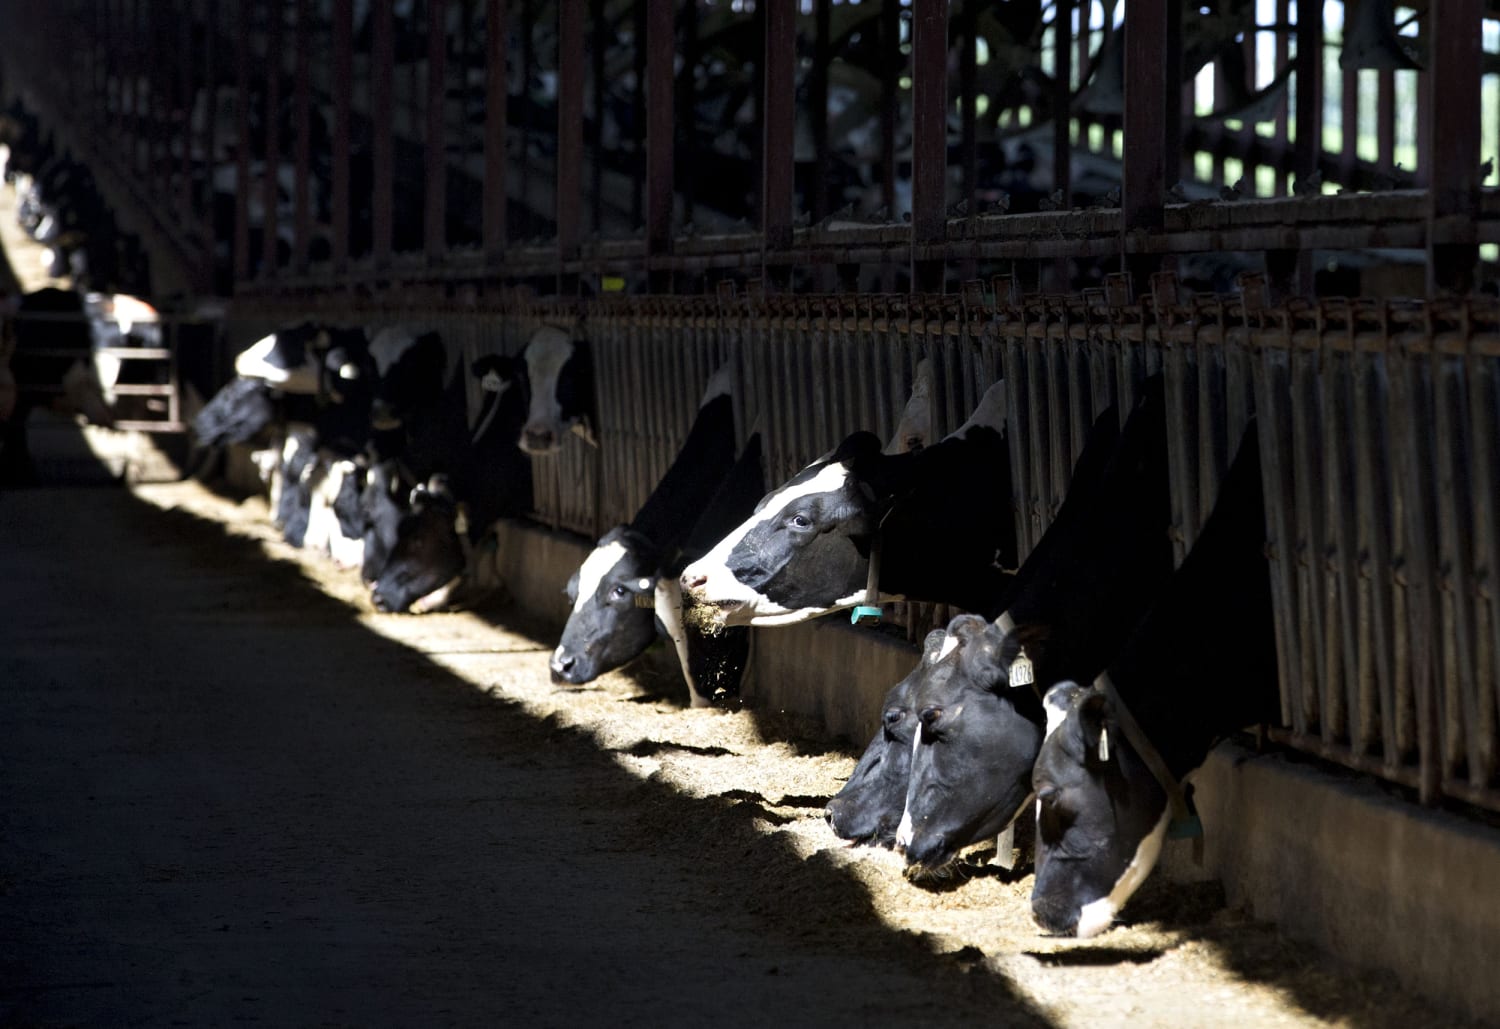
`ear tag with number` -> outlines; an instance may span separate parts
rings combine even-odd
[[[1101,729],[1098,754],[1101,762],[1109,762],[1109,745],[1107,729]]]
[[[1009,668],[1009,686],[1016,687],[1031,685],[1034,681],[1034,669],[1031,661],[1025,654],[1023,649]]]

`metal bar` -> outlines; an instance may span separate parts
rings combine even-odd
[[[1293,168],[1298,185],[1304,184],[1318,169],[1322,143],[1323,77],[1323,16],[1325,0],[1299,0],[1297,6],[1295,76],[1295,135]]]
[[[426,117],[424,183],[424,225],[425,247],[428,260],[435,263],[443,258],[447,245],[447,170],[446,147],[447,23],[447,0],[428,0],[428,72],[426,88]]]
[[[913,0],[912,55],[912,238],[914,243],[927,243],[943,240],[946,228],[947,108],[947,0]]]
[[[880,43],[882,56],[880,73],[881,93],[880,123],[881,129],[881,197],[886,220],[899,220],[896,210],[895,165],[897,117],[899,107],[898,84],[902,65],[900,45],[901,0],[882,0],[880,19]]]
[[[236,87],[237,151],[235,203],[236,211],[233,245],[233,272],[236,288],[250,278],[249,235],[249,186],[251,141],[249,123],[249,108],[251,101],[250,72],[250,31],[253,0],[239,0],[239,32],[234,42],[236,66]]]
[[[646,188],[645,205],[647,258],[670,252],[672,243],[672,224],[674,189],[674,107],[673,74],[675,1],[648,4],[646,48]],[[688,125],[692,125],[691,110],[683,112]]]
[[[1500,742],[1497,737],[1496,711],[1500,706],[1500,605],[1497,601],[1497,562],[1500,558],[1500,511],[1492,500],[1500,486],[1500,451],[1495,442],[1500,433],[1500,362],[1470,354],[1468,358],[1470,437],[1473,447],[1472,517],[1474,525],[1472,558],[1475,581],[1473,588],[1477,639],[1476,683],[1481,734],[1477,752],[1470,755],[1470,781],[1494,782],[1500,769]]]
[[[578,247],[583,121],[583,103],[585,79],[583,32],[584,0],[558,0],[558,65],[556,195],[555,216],[557,253],[560,258],[573,257]]]
[[[389,264],[393,248],[394,158],[393,125],[388,113],[392,111],[394,59],[393,0],[371,0],[370,17],[373,26],[371,52],[369,61],[371,126],[372,134],[371,150],[373,193],[371,198],[372,254],[375,267],[380,268]]]
[[[351,242],[351,202],[350,147],[352,132],[351,96],[353,87],[353,0],[333,0],[331,10],[332,69],[334,117],[332,130],[331,211],[332,249],[331,254],[334,270],[342,271],[347,266]]]
[[[796,32],[794,0],[765,0],[765,72],[764,79],[761,228],[764,246],[773,248],[791,245],[794,195],[795,57]]]
[[[294,184],[294,222],[292,256],[292,267],[299,273],[305,272],[308,265],[311,231],[311,56],[313,41],[312,0],[297,0],[295,55],[294,115],[296,144]]]
[[[590,57],[590,105],[594,116],[589,124],[587,142],[591,175],[589,191],[590,227],[596,239],[604,233],[603,175],[604,159],[602,136],[607,101],[605,88],[606,68],[605,60],[611,29],[606,13],[604,0],[589,0],[588,19],[592,29],[589,45]],[[696,26],[696,19],[689,20]]]
[[[1166,66],[1169,11],[1177,6],[1169,0],[1133,0],[1124,23],[1125,88],[1123,121],[1125,141],[1122,172],[1122,205],[1125,231],[1160,229],[1164,223],[1165,176],[1168,133],[1162,105],[1164,96],[1176,99],[1168,90]]]
[[[482,237],[485,254],[491,262],[497,262],[504,256],[507,240],[507,23],[506,0],[486,0],[485,31],[486,106],[484,128],[484,164]]]
[[[180,149],[177,167],[177,220],[180,231],[188,235],[193,219],[192,157],[192,114],[194,103],[194,63],[200,55],[193,45],[193,14],[194,0],[179,0],[174,15],[178,30],[176,53],[178,76],[177,80],[178,100],[174,128]]]
[[[814,0],[814,41],[812,63],[808,76],[807,100],[808,108],[807,114],[813,142],[814,160],[804,207],[813,223],[821,221],[831,210],[828,194],[829,154],[828,124],[829,68],[832,59],[830,38],[831,0]]]
[[[1072,151],[1071,130],[1072,64],[1074,41],[1072,24],[1075,12],[1073,0],[1055,0],[1053,25],[1054,37],[1054,68],[1052,149],[1053,153],[1053,191],[1062,190],[1062,208],[1067,209],[1072,207],[1071,180],[1071,163]],[[1079,36],[1087,40],[1089,7],[1086,3],[1076,8],[1081,22]],[[974,0],[966,0],[966,6],[971,6]]]
[[[1473,289],[1478,252],[1472,229],[1477,214],[1480,179],[1480,106],[1474,99],[1481,94],[1482,10],[1480,0],[1446,0],[1431,7],[1432,39],[1427,115],[1431,128],[1425,138],[1421,162],[1428,170],[1430,218],[1453,228],[1456,238],[1441,244],[1429,242],[1428,291],[1431,296],[1441,292],[1466,293]]]
[[[283,0],[266,0],[267,27],[265,60],[261,65],[265,78],[265,102],[262,124],[265,134],[265,159],[262,192],[263,213],[261,277],[272,278],[278,273],[278,258],[280,198],[280,137],[281,123],[280,110],[282,67],[282,33],[285,5]]]

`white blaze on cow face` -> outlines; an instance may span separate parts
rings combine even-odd
[[[529,454],[538,455],[554,453],[560,445],[563,436],[571,426],[565,422],[558,395],[558,384],[563,368],[574,354],[575,344],[568,334],[555,327],[545,325],[533,335],[524,351],[531,391],[531,398],[527,421],[522,430],[520,438],[521,449]]]
[[[375,363],[378,376],[383,378],[390,370],[412,346],[422,334],[408,327],[402,326],[394,326],[381,329],[372,335],[368,348],[369,355]]]
[[[618,540],[595,548],[584,561],[578,572],[578,589],[573,608],[574,614],[578,614],[591,602],[604,579],[628,553],[627,546]]]
[[[732,553],[757,526],[775,522],[787,508],[800,499],[822,493],[835,493],[844,486],[851,472],[846,464],[828,464],[804,482],[786,485],[770,495],[756,513],[720,541],[713,549],[684,570],[680,581],[693,604],[715,608],[723,624],[769,626],[791,624],[827,612],[825,607],[792,610],[779,605],[736,578],[728,566]],[[863,590],[835,602],[834,607],[853,606],[865,595]],[[882,594],[882,601],[896,598]]]
[[[1080,938],[1088,938],[1096,935],[1109,927],[1123,906],[1150,874],[1159,856],[1171,817],[1170,807],[1165,810],[1152,830],[1140,843],[1132,860],[1107,896],[1082,906],[1075,934]]]

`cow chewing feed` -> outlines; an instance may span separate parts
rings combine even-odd
[[[888,846],[894,844],[906,796],[917,716],[912,703],[912,694],[921,672],[939,659],[948,635],[945,629],[937,629],[927,634],[919,666],[888,691],[882,706],[881,724],[844,786],[826,806],[825,815],[829,825],[839,838]]]
[[[1032,776],[1037,798],[1037,853],[1032,908],[1036,922],[1050,933],[1088,937],[1104,931],[1152,870],[1181,798],[1180,781],[1202,763],[1213,743],[1230,732],[1277,716],[1278,697],[1269,569],[1264,552],[1265,522],[1258,443],[1253,420],[1225,477],[1212,512],[1193,547],[1159,598],[1092,688],[1067,681],[1047,694],[1048,728]]]
[[[913,695],[925,696],[915,710],[928,711],[914,746],[910,790],[896,803],[903,806],[901,844],[914,868],[931,871],[986,837],[997,809],[1018,802],[1014,788],[1018,766],[1027,778],[1040,743],[1042,712],[1033,683],[1044,686],[1070,675],[1095,674],[1119,648],[1135,619],[1149,607],[1171,571],[1165,413],[1160,378],[1144,383],[1141,400],[1122,429],[1113,406],[1097,417],[1075,465],[1061,508],[1006,590],[1004,611],[994,624],[964,615],[948,626],[954,655],[937,668],[924,663],[914,674]],[[927,778],[935,778],[944,788],[931,788]]]
[[[697,618],[726,626],[791,624],[857,604],[865,597],[872,550],[881,550],[878,590],[881,600],[907,599],[946,602],[977,610],[992,605],[1016,567],[1016,550],[1002,382],[989,388],[972,417],[953,434],[919,452],[884,454],[876,436],[858,432],[765,497],[753,515],[682,572],[681,587]]]
[[[674,598],[664,598],[664,618],[659,619],[656,603],[660,578],[680,572],[679,558],[695,529],[707,517],[723,484],[735,475],[735,407],[731,368],[726,365],[710,378],[693,423],[674,461],[628,526],[617,526],[604,536],[566,585],[572,610],[549,665],[553,680],[579,686],[642,655],[663,628],[675,642],[687,646],[683,632],[672,632]],[[691,659],[683,658],[684,673],[692,687]],[[742,504],[734,517],[745,514]],[[690,690],[695,701],[701,694]]]
[[[560,448],[564,437],[570,430],[593,444],[594,392],[592,353],[586,341],[575,339],[562,329],[543,325],[529,340],[521,355],[526,363],[530,400],[528,417],[519,434],[519,446],[530,456],[552,455]]]
[[[921,668],[911,689],[911,705],[916,713],[908,782],[895,843],[904,850],[908,868],[926,873],[941,871],[963,848],[994,837],[1012,823],[1031,795],[1030,772],[1042,738],[1040,701],[1029,688],[1002,695],[992,688],[1002,674],[997,654],[986,635],[991,623],[976,615],[960,615],[950,623],[942,653]]]
[[[410,500],[410,509],[398,526],[396,542],[371,591],[371,599],[378,611],[424,613],[447,607],[468,563],[460,528],[462,517],[459,507],[442,476],[435,476],[428,484],[414,488]]]

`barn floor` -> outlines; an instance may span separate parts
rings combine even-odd
[[[1040,937],[1027,916],[1028,878],[981,864],[936,887],[907,883],[891,854],[841,845],[822,823],[821,809],[854,762],[808,727],[763,714],[685,709],[677,683],[610,675],[594,690],[555,689],[546,679],[548,641],[511,612],[403,617],[372,612],[354,576],[275,541],[257,499],[239,505],[187,484],[0,493],[0,961],[0,1025],[809,1024],[1263,1026],[1453,1026],[1461,1021],[1381,978],[1352,971],[1224,908],[1215,885],[1171,886],[1156,878],[1126,911],[1128,924],[1086,943]]]

